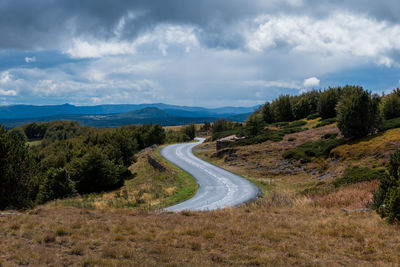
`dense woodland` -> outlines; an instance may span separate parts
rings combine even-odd
[[[57,122],[46,123],[31,123],[21,128],[15,128],[7,132],[4,127],[0,127],[0,209],[11,208],[27,208],[57,198],[63,198],[83,194],[112,190],[123,185],[125,179],[133,178],[128,168],[135,160],[135,154],[142,149],[155,144],[162,144],[166,142],[179,142],[191,140],[195,135],[195,125],[189,125],[178,131],[171,131],[167,132],[158,124],[153,125],[129,126],[112,129],[100,129],[89,127],[83,127],[75,122]]]

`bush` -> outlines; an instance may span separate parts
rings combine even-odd
[[[384,131],[395,128],[399,128],[400,126],[400,118],[393,118],[395,119],[385,120],[383,121],[379,127],[380,132],[381,131]]]
[[[321,140],[314,142],[308,141],[300,145],[293,149],[288,150],[283,153],[283,157],[286,159],[290,159],[292,158],[306,162],[310,161],[312,157],[328,157],[332,149],[336,147],[345,143],[344,139],[330,139],[326,140]]]
[[[337,119],[335,118],[331,118],[323,120],[316,124],[313,128],[317,128],[332,124],[337,122]]]
[[[125,177],[123,176],[127,173],[127,169],[122,165],[118,165],[111,161],[103,151],[96,147],[94,147],[81,158],[76,158],[72,165],[74,167],[71,171],[73,179],[76,183],[76,188],[80,194],[81,193],[99,192],[114,189],[122,185]]]
[[[307,124],[307,122],[305,121],[304,121],[301,120],[297,121],[290,123],[283,127],[286,128],[293,128],[303,126]]]
[[[371,133],[374,133],[379,125],[378,104],[379,99],[376,97],[371,97],[370,93],[365,91],[360,87],[350,87],[346,87],[343,95],[337,106],[338,118],[338,127],[342,133],[347,138],[357,138],[366,136]]]
[[[338,135],[338,133],[328,133],[324,135],[321,137],[324,139],[335,139]]]
[[[351,168],[346,169],[343,177],[336,179],[333,183],[334,186],[337,187],[344,185],[351,184],[379,179],[383,176],[385,175],[385,174],[384,170],[375,170],[365,167],[360,167],[356,166]]]
[[[319,113],[315,113],[311,114],[307,116],[307,120],[312,120],[316,119],[320,117]]]
[[[294,137],[289,137],[288,140],[290,142],[294,141],[297,139]]]
[[[45,178],[41,183],[37,199],[37,203],[41,204],[47,201],[59,198],[63,198],[75,195],[77,192],[75,188],[75,182],[71,180],[70,176],[68,171],[64,168],[56,169],[53,168],[49,169]]]

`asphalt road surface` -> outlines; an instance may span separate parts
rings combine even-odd
[[[194,197],[176,205],[166,208],[169,211],[194,210],[213,210],[238,205],[249,201],[258,197],[260,190],[256,185],[241,177],[202,160],[195,156],[192,152],[193,148],[205,140],[201,138],[196,138],[198,142],[190,143],[169,145],[161,150],[161,155],[168,160],[193,176],[199,185],[198,190]]]

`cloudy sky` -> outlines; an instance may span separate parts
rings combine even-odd
[[[400,2],[396,0],[218,0],[67,0],[0,0],[0,104],[52,104],[71,103],[79,105],[162,102],[172,104],[213,107],[220,106],[250,106],[262,103],[283,94],[298,94],[309,89],[350,84],[356,84],[377,93],[386,92],[400,85]]]

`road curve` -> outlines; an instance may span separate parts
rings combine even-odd
[[[165,209],[169,211],[194,210],[212,210],[239,205],[255,198],[259,195],[260,191],[254,184],[243,178],[200,159],[192,153],[192,148],[206,140],[202,138],[196,138],[197,142],[191,143],[168,145],[161,150],[161,155],[168,160],[193,176],[199,185],[198,190],[194,197],[188,200]]]

